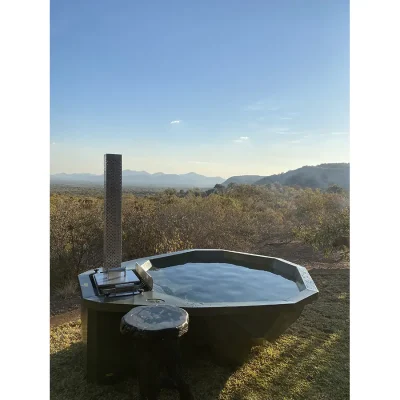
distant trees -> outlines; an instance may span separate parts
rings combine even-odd
[[[284,185],[306,187],[313,188],[317,188],[320,186],[318,181],[315,177],[306,175],[305,173],[298,173],[287,178]]]
[[[327,193],[331,193],[344,194],[345,192],[345,190],[343,188],[336,184],[332,184],[334,185],[330,185],[326,191]]]
[[[224,192],[225,188],[225,186],[221,184],[216,184],[214,187],[214,192],[220,192],[218,193]]]
[[[198,188],[192,188],[194,189],[189,189],[186,194],[189,196],[200,197],[202,195],[202,191]]]
[[[238,251],[261,252],[265,242],[299,240],[327,253],[340,249],[346,251],[349,234],[349,197],[336,187],[326,191],[290,187],[275,183],[268,186],[231,184],[226,187],[217,185],[207,193],[198,189],[176,191],[172,189],[141,197],[128,193],[124,193],[122,214],[123,256],[124,260],[191,248],[224,248]],[[92,196],[74,196],[57,194],[50,197],[50,274],[52,290],[75,280],[79,272],[102,265],[103,249],[103,200]]]
[[[173,188],[170,188],[166,189],[163,193],[168,196],[176,196],[177,194],[177,190]]]

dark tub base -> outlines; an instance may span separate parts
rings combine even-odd
[[[275,311],[264,311],[253,316],[245,315],[207,317],[191,316],[189,322],[189,332],[183,339],[183,354],[196,354],[196,348],[205,347],[210,351],[213,357],[213,361],[220,365],[238,366],[246,360],[253,345],[257,344],[258,339],[274,340],[282,333],[301,315],[302,307],[291,312],[279,313]],[[88,382],[107,384],[111,384],[136,374],[138,352],[135,351],[135,342],[130,338],[122,336],[119,329],[121,319],[125,312],[101,312],[82,306],[82,335],[85,346],[86,375]],[[268,329],[268,335],[254,335],[255,325],[261,333]]]

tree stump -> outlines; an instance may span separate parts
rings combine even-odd
[[[134,308],[122,317],[120,328],[122,334],[130,335],[138,341],[137,346],[138,351],[137,358],[139,374],[139,389],[142,400],[157,400],[161,387],[175,387],[179,392],[181,400],[195,400],[188,385],[184,378],[184,374],[179,343],[179,338],[188,331],[189,317],[186,311],[178,307],[167,305],[157,305],[155,306],[142,306]],[[161,372],[164,367],[168,375],[161,385]]]

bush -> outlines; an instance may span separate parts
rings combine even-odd
[[[50,208],[50,276],[52,286],[64,285],[67,280],[76,279],[77,274],[83,270],[92,268],[101,265],[102,259],[103,233],[103,220],[102,216],[103,202],[97,199],[86,199],[57,195],[51,197]]]
[[[326,255],[330,254],[335,248],[339,238],[349,238],[350,234],[350,209],[348,199],[339,193],[321,193],[320,191],[304,190],[298,200],[298,204],[296,212],[296,216],[298,223],[294,230],[295,236],[304,242],[311,245],[316,249],[324,251]],[[349,249],[342,249],[346,254]]]

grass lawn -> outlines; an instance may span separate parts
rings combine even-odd
[[[209,357],[205,354],[187,365],[190,383],[197,400],[207,399],[232,400],[262,400],[317,399],[342,400],[349,399],[349,269],[321,269],[310,272],[321,293],[316,303],[306,307],[302,315],[290,329],[273,344],[267,343],[253,348],[248,361],[235,370],[214,365]],[[125,400],[132,399],[132,393],[137,393],[137,384],[135,378],[113,386],[99,386],[85,383],[84,375],[82,345],[80,341],[80,321],[76,320],[51,329],[51,399],[96,399]],[[160,400],[179,399],[174,391],[162,390]],[[134,394],[133,399],[139,399],[138,394]]]

